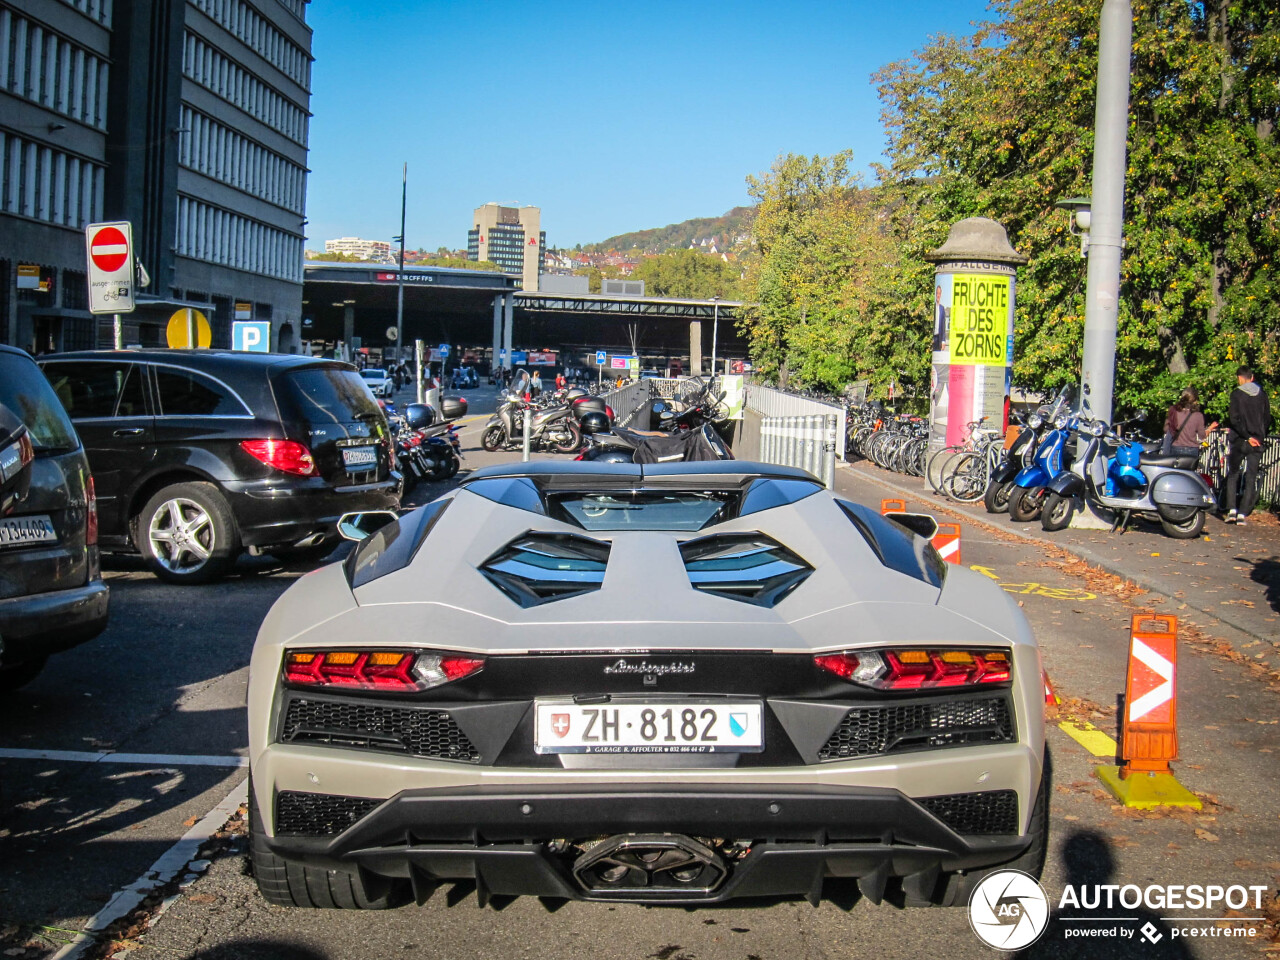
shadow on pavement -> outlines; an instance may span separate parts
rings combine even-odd
[[[1266,600],[1274,611],[1280,612],[1280,557],[1274,556],[1267,558],[1253,558],[1235,557],[1237,561],[1252,564],[1250,575],[1253,580],[1264,587]]]
[[[307,947],[274,939],[256,939],[236,940],[184,955],[184,960],[328,960],[327,956]]]
[[[1017,956],[1025,960],[1037,960],[1067,956],[1098,958],[1140,956],[1159,960],[1191,960],[1193,955],[1181,940],[1175,940],[1170,927],[1147,909],[1127,909],[1114,902],[1109,908],[1104,893],[1097,907],[1051,909],[1049,926],[1044,936]],[[1068,834],[1061,851],[1066,884],[1073,887],[1082,904],[1095,902],[1095,888],[1109,884],[1118,884],[1116,863],[1107,838],[1101,833],[1090,830],[1078,830]],[[1132,930],[1132,937],[1070,937],[1071,932],[1102,929]],[[1122,916],[1125,922],[1106,922]]]

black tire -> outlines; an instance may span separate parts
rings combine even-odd
[[[446,474],[446,478],[451,478],[457,474],[460,468],[460,460],[455,456],[449,459],[449,466]]]
[[[158,578],[174,584],[194,584],[207,583],[221,578],[229,571],[241,551],[239,532],[229,506],[217,487],[208,482],[190,481],[171,485],[160,490],[149,499],[133,522],[134,540],[144,559]],[[206,555],[202,560],[191,550],[178,545],[173,548],[176,554],[163,559],[157,554],[156,527],[172,529],[173,514],[168,505],[180,501],[188,506],[179,507],[182,513],[202,513],[207,522],[202,522],[190,538]]]
[[[1014,487],[1013,481],[1006,481],[1002,483],[993,480],[988,483],[984,496],[984,504],[988,513],[996,514],[1008,512],[1010,494]]]
[[[568,441],[552,445],[557,452],[566,454],[578,451],[582,444],[582,435],[578,423],[571,419],[564,423],[563,428],[568,434]]]
[[[1068,527],[1074,514],[1075,506],[1074,498],[1061,496],[1055,492],[1049,492],[1044,499],[1040,516],[1042,529],[1049,532],[1059,531]]]
[[[1190,518],[1181,522],[1165,518],[1162,514],[1160,520],[1162,529],[1167,536],[1176,539],[1193,539],[1200,536],[1204,527],[1206,515],[1206,511],[1197,509]]]
[[[401,906],[409,901],[406,884],[388,879],[378,885],[380,890],[370,891],[359,873],[311,867],[285,860],[271,851],[257,822],[257,802],[250,782],[248,804],[248,825],[250,837],[249,861],[252,873],[260,894],[270,903],[283,907],[380,910]]]
[[[498,452],[506,447],[507,439],[505,429],[499,424],[495,424],[486,428],[481,438],[481,447],[488,452]]]
[[[42,657],[10,665],[7,664],[0,666],[0,692],[8,692],[16,690],[26,685],[36,678],[42,670],[46,663],[46,658]]]
[[[1040,515],[1042,503],[1043,487],[1026,488],[1019,486],[1013,486],[1009,496],[1008,512],[1011,519],[1017,522],[1028,522],[1036,519]]]
[[[1004,870],[1019,870],[1038,880],[1042,875],[1047,855],[1049,836],[1049,804],[1052,791],[1052,764],[1050,755],[1046,747],[1041,784],[1033,809],[1028,831],[1033,840],[1022,855],[1008,862],[963,873],[944,874],[934,898],[928,902],[908,901],[909,906],[966,906],[977,886],[990,874]]]

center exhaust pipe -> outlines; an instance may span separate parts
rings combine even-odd
[[[572,873],[579,886],[594,899],[643,900],[678,900],[710,897],[728,875],[728,867],[721,856],[703,844],[689,837],[675,834],[625,834],[608,838],[581,855],[573,864]]]

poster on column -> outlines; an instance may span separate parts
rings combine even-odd
[[[947,345],[949,363],[1002,367],[1007,365],[1008,341],[1011,330],[1010,316],[1012,278],[1008,276],[977,274],[955,274],[950,277],[952,288],[949,335]]]
[[[952,274],[938,274],[935,279],[935,292],[933,306],[933,331],[931,347],[932,358],[930,393],[931,442],[938,446],[942,445],[947,432],[947,415],[949,399],[949,372],[948,341],[952,296]]]

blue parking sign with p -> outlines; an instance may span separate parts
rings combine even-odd
[[[232,349],[236,351],[259,352],[270,352],[270,321],[235,321],[232,325]]]

